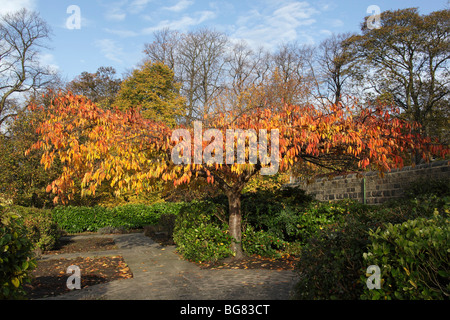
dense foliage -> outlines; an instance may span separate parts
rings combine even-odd
[[[375,231],[370,232],[370,244],[368,248],[368,252],[364,253],[364,261],[366,265],[380,265],[382,286],[380,290],[364,290],[363,298],[374,299],[429,300],[435,300],[450,299],[450,224],[448,216],[444,217],[438,213],[430,219],[420,218],[395,225],[389,224],[383,231],[380,227]]]
[[[32,242],[35,248],[44,251],[52,250],[58,245],[60,237],[62,233],[57,223],[53,219],[50,210],[46,210],[22,207],[14,207],[20,213],[23,218],[23,223],[27,231],[27,236]]]
[[[204,201],[200,202],[194,201],[182,208],[176,220],[174,231],[174,240],[177,245],[178,252],[186,259],[198,262],[211,261],[215,261],[233,255],[230,248],[231,242],[231,237],[228,232],[228,226],[226,222],[226,209],[223,205],[208,201]]]
[[[11,212],[7,209],[0,207],[0,299],[18,299],[23,298],[25,294],[23,288],[23,284],[29,281],[30,272],[35,267],[35,263],[32,257],[33,243],[27,238],[27,231],[20,220],[19,216]]]
[[[177,214],[182,204],[180,203],[157,203],[152,205],[138,204],[132,204],[109,208],[99,206],[91,207],[84,207],[64,206],[56,207],[53,211],[53,218],[64,231],[71,233],[77,233],[87,231],[95,231],[105,227],[122,227],[126,229],[141,228],[145,226],[158,223],[159,217],[163,214]]]
[[[300,261],[297,267],[300,279],[296,287],[296,297],[300,299],[359,299],[363,293],[366,285],[362,279],[369,264],[363,258],[373,240],[380,242],[386,241],[382,236],[386,228],[394,228],[397,239],[403,239],[406,227],[399,227],[403,222],[407,226],[415,219],[427,219],[432,218],[436,212],[444,216],[448,215],[450,200],[448,195],[440,197],[432,194],[431,188],[420,187],[415,183],[407,194],[414,196],[391,202],[381,206],[358,205],[340,221],[335,224],[329,225],[308,240],[306,245],[302,249]],[[411,252],[398,251],[394,246],[391,251],[393,255],[392,259],[401,261],[411,259]],[[449,181],[436,181],[432,184],[444,187]],[[421,246],[434,239],[422,239],[417,245]],[[437,247],[446,246],[448,251],[448,244],[441,239]],[[374,290],[369,297],[382,297],[383,293],[376,294]],[[379,245],[375,245],[377,257],[387,252],[378,252]],[[423,230],[424,234],[432,235],[434,232]],[[442,259],[437,263],[441,266],[446,265]],[[418,188],[422,188],[423,194],[418,193]],[[377,230],[376,236],[370,231]],[[447,265],[441,270],[449,270]],[[399,294],[391,298],[400,298]],[[379,267],[383,269],[384,262]],[[424,222],[424,227],[428,224]],[[389,268],[383,272],[388,272]],[[385,280],[393,282],[395,280]]]

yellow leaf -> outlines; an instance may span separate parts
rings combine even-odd
[[[20,285],[20,280],[17,278],[13,278],[11,281],[11,282],[17,289]]]
[[[409,270],[405,267],[403,267],[409,277],[410,273]]]

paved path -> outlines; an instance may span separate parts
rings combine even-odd
[[[196,265],[181,259],[175,252],[175,246],[161,246],[142,234],[107,235],[107,237],[113,237],[119,250],[76,254],[76,256],[102,256],[121,255],[133,273],[133,278],[114,281],[74,291],[57,297],[47,298],[53,300],[84,300],[88,299],[117,300],[288,300],[295,281],[295,273],[291,271],[224,269],[217,270],[201,269]],[[75,255],[58,255],[57,258],[69,258]],[[47,259],[52,257],[45,256],[42,258]]]

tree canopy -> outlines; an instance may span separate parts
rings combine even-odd
[[[177,120],[184,115],[185,105],[185,99],[179,93],[179,85],[174,82],[174,72],[167,66],[160,62],[153,63],[147,60],[142,67],[133,71],[132,75],[123,82],[117,96],[115,103],[119,109],[124,110],[135,108],[140,108],[143,117],[149,119],[163,121],[172,126],[176,124]]]
[[[81,181],[81,194],[94,194],[101,183],[107,183],[118,191],[138,191],[152,190],[156,181],[166,181],[175,185],[188,184],[202,178],[222,191],[228,196],[230,217],[230,233],[236,240],[232,250],[240,255],[241,225],[240,196],[243,189],[252,177],[271,167],[276,166],[275,172],[284,172],[296,166],[309,163],[308,170],[316,167],[325,168],[331,172],[345,173],[357,169],[374,168],[380,171],[403,165],[403,155],[412,149],[419,150],[426,160],[433,154],[445,155],[449,151],[429,139],[416,134],[413,124],[393,117],[394,110],[379,104],[367,109],[356,105],[351,108],[343,108],[333,104],[324,109],[319,109],[311,105],[284,105],[277,108],[255,108],[250,113],[228,112],[217,117],[205,118],[205,127],[217,129],[203,133],[202,127],[181,128],[185,134],[179,135],[165,123],[146,118],[134,109],[120,110],[103,110],[85,98],[69,94],[56,97],[48,110],[48,117],[38,128],[39,139],[30,150],[40,149],[44,151],[41,162],[48,169],[58,160],[63,164],[62,175],[46,188],[56,195],[55,201],[65,201],[74,197],[76,177]],[[185,160],[181,163],[174,160],[174,147]],[[237,153],[239,145],[245,144],[245,140],[249,146],[242,154]],[[241,135],[238,129],[246,130],[247,135]],[[226,155],[226,161],[220,161],[220,155]],[[39,109],[35,104],[31,109]],[[254,154],[252,148],[258,148]]]

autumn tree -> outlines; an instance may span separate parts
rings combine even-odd
[[[57,162],[50,170],[45,170],[40,162],[44,150],[35,150],[25,157],[25,152],[39,139],[35,132],[40,122],[45,118],[44,111],[38,112],[31,112],[26,109],[20,111],[15,117],[7,120],[4,130],[0,136],[0,193],[5,194],[12,199],[14,204],[37,207],[52,206],[52,196],[46,192],[47,185],[59,177],[61,173],[61,166]]]
[[[5,122],[8,118],[16,115],[20,109],[20,103],[17,102],[18,95],[40,89],[52,81],[54,73],[51,69],[41,64],[39,56],[39,49],[43,49],[50,35],[50,27],[37,13],[23,9],[14,13],[9,13],[0,17],[0,125]]]
[[[119,109],[124,110],[135,108],[140,108],[143,117],[149,119],[166,122],[173,127],[180,118],[184,116],[185,110],[185,99],[179,95],[179,85],[174,82],[174,73],[165,64],[158,62],[154,63],[147,61],[140,68],[133,71],[132,75],[123,82],[117,96],[115,103]]]
[[[42,164],[49,169],[58,159],[63,165],[62,175],[49,185],[47,191],[55,193],[55,201],[65,201],[74,197],[75,178],[79,179],[82,195],[94,194],[102,183],[107,183],[118,192],[132,190],[138,192],[151,190],[157,181],[165,181],[174,185],[193,184],[200,178],[221,190],[227,195],[229,203],[229,231],[234,240],[232,248],[237,257],[242,256],[241,237],[241,192],[250,179],[259,174],[271,174],[288,171],[295,165],[310,164],[309,168],[314,167],[326,168],[330,172],[339,173],[368,168],[384,171],[403,164],[402,154],[411,148],[420,149],[425,158],[439,151],[443,154],[449,152],[431,143],[430,139],[414,136],[410,124],[391,116],[395,110],[381,106],[351,109],[330,105],[326,111],[318,109],[311,105],[300,106],[288,105],[275,109],[256,108],[250,113],[243,114],[230,112],[206,121],[209,127],[202,128],[202,122],[193,123],[195,127],[171,129],[164,123],[145,118],[133,109],[122,111],[103,110],[84,98],[71,95],[61,96],[55,99],[48,111],[48,118],[38,129],[39,140],[31,149],[43,149]]]

